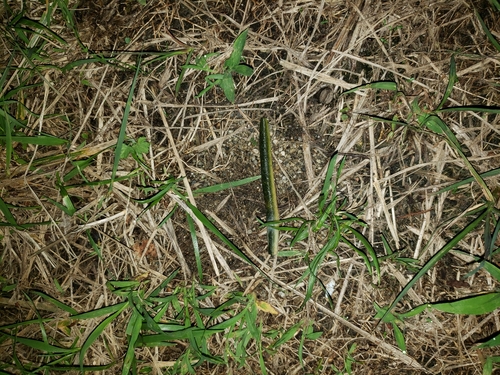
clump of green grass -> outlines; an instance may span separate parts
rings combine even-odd
[[[150,281],[147,274],[128,281],[107,281],[107,289],[122,301],[116,304],[80,313],[53,297],[41,292],[32,292],[33,296],[41,298],[67,316],[63,321],[45,317],[37,310],[37,319],[0,326],[0,342],[11,345],[11,361],[0,364],[1,369],[8,371],[14,370],[35,372],[46,371],[103,371],[119,364],[122,374],[151,372],[149,365],[135,355],[138,348],[161,348],[177,346],[179,342],[186,343],[179,357],[175,358],[166,370],[173,374],[191,374],[196,372],[196,368],[206,363],[217,365],[226,365],[233,360],[239,368],[246,367],[248,358],[256,356],[262,373],[267,373],[263,354],[272,355],[283,345],[296,336],[299,331],[303,331],[298,354],[302,363],[303,348],[307,340],[315,340],[322,334],[313,330],[311,323],[299,322],[287,329],[271,330],[264,328],[262,321],[263,315],[279,313],[268,303],[257,299],[255,295],[234,292],[218,306],[210,307],[204,302],[211,300],[217,291],[216,286],[198,285],[171,287],[178,269],[152,290],[148,286]],[[122,358],[114,358],[114,351],[106,352],[112,360],[106,365],[94,366],[85,364],[89,349],[103,339],[104,331],[111,328],[125,331],[127,341],[126,352]],[[61,334],[72,337],[72,327],[79,327],[91,319],[97,319],[98,323],[89,335],[68,345],[62,345]],[[29,362],[16,357],[20,346],[29,348],[40,356],[40,360]],[[226,343],[222,353],[211,353],[210,340],[215,334]],[[30,338],[19,335],[19,330],[31,327],[39,327],[40,338]],[[49,331],[58,335],[49,335]]]
[[[312,235],[323,236],[327,239],[318,252],[311,260],[306,253],[304,259],[308,267],[304,274],[300,277],[299,282],[308,279],[304,300],[301,306],[304,306],[311,297],[317,280],[318,273],[325,258],[328,254],[333,255],[342,242],[356,252],[363,260],[369,273],[380,277],[380,269],[378,257],[369,241],[357,228],[367,225],[346,209],[347,199],[341,199],[337,189],[339,180],[345,165],[345,159],[338,160],[337,152],[330,160],[328,166],[322,189],[317,204],[317,212],[313,220],[307,220],[303,218],[288,218],[277,221],[282,225],[277,229],[293,233],[293,238],[290,243],[291,251],[278,252],[278,256],[286,256],[298,254],[293,249],[295,245]],[[300,227],[289,226],[288,223],[299,222]]]
[[[431,302],[417,307],[406,313],[395,313],[393,310],[415,284],[421,280],[441,259],[451,251],[459,251],[455,248],[467,235],[482,228],[485,250],[483,256],[479,257],[460,251],[473,259],[479,265],[465,276],[465,280],[482,268],[500,283],[500,270],[495,264],[491,262],[492,256],[500,253],[500,249],[494,244],[500,232],[500,212],[497,206],[498,197],[494,195],[483,178],[499,175],[500,170],[496,169],[479,174],[465,153],[462,146],[451,129],[442,118],[441,114],[457,112],[471,112],[500,114],[500,109],[496,107],[474,106],[445,107],[457,81],[455,56],[451,56],[448,85],[438,106],[433,110],[423,109],[419,106],[418,97],[411,102],[411,112],[405,122],[397,119],[387,119],[372,115],[367,115],[373,120],[392,124],[393,130],[397,127],[412,127],[418,131],[428,131],[444,139],[460,158],[472,177],[442,189],[437,194],[449,191],[455,191],[461,186],[475,182],[481,189],[483,196],[483,203],[470,212],[465,214],[472,217],[469,222],[429,259],[425,262],[388,307],[380,307],[375,303],[376,314],[375,318],[380,322],[392,324],[395,339],[399,348],[406,353],[406,345],[403,332],[400,327],[405,319],[421,313],[427,309],[432,309],[453,314],[474,315],[486,314],[494,311],[500,307],[500,292],[491,292],[477,295],[465,296],[456,300]],[[347,94],[366,89],[373,89],[397,91],[397,86],[395,82],[374,82],[369,84],[360,86],[345,92]],[[498,341],[500,334],[496,334],[475,346],[478,348],[499,346]],[[485,374],[491,374],[492,364],[500,361],[497,356],[488,358],[488,364],[485,368]],[[384,242],[385,247],[389,255],[394,254],[388,243]]]
[[[205,54],[195,59],[194,64],[189,63],[192,57],[192,53],[189,54],[187,64],[183,65],[175,90],[178,94],[186,71],[190,69],[202,71],[209,73],[205,78],[207,85],[196,97],[201,97],[218,85],[223,91],[227,99],[232,103],[235,101],[235,85],[233,75],[235,73],[245,76],[251,76],[253,73],[253,68],[246,64],[241,62],[243,53],[247,38],[248,30],[245,30],[238,35],[233,44],[233,50],[229,58],[224,61],[222,72],[215,72],[209,65],[210,59],[219,55],[219,53],[213,53]]]

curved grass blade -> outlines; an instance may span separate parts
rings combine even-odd
[[[442,109],[436,111],[436,113],[441,112],[479,112],[496,114],[500,114],[500,107],[482,106],[476,105],[478,106],[465,106],[453,107],[449,107]]]
[[[4,136],[0,136],[0,140],[4,142],[8,142],[10,138],[10,142],[18,142],[22,144],[32,144],[46,146],[51,146],[64,145],[70,142],[60,138],[48,136],[27,136],[8,135]]]
[[[33,291],[32,293],[43,298],[44,299],[48,302],[53,304],[58,308],[71,314],[76,315],[77,311],[63,303],[52,297],[42,292],[38,291]]]
[[[108,314],[118,312],[116,311],[121,311],[125,308],[128,303],[127,301],[113,305],[109,306],[74,315],[73,315],[69,318],[74,319],[82,319],[80,320],[87,319],[98,318]]]
[[[82,372],[84,366],[83,362],[86,352],[94,342],[102,333],[109,324],[118,317],[121,313],[129,304],[128,300],[122,304],[121,308],[101,322],[92,332],[87,338],[82,346],[80,350],[79,359],[80,369]]]
[[[483,342],[478,344],[476,347],[477,348],[486,348],[495,347],[500,345],[500,333],[498,333],[486,341]]]
[[[308,268],[304,274],[300,279],[302,279],[307,276],[309,276],[304,299],[299,309],[303,308],[309,299],[311,298],[315,282],[316,282],[318,272],[322,262],[328,252],[337,248],[341,239],[340,230],[337,229],[334,234],[327,242],[314,258],[312,262],[310,263]]]
[[[215,235],[227,246],[237,255],[244,261],[255,268],[259,272],[269,280],[271,280],[269,276],[256,265],[250,258],[224,235],[204,214],[196,207],[189,202],[190,201],[185,200],[184,202],[192,212],[195,217],[209,230]]]
[[[478,217],[471,222],[460,232],[454,237],[428,260],[427,262],[421,269],[408,283],[398,295],[386,311],[377,325],[384,320],[385,315],[389,313],[417,282],[442,258],[468,234],[477,227],[488,213],[491,208],[486,208]]]
[[[259,145],[261,168],[262,185],[266,210],[266,221],[275,221],[279,220],[279,215],[273,169],[270,132],[268,120],[266,118],[262,118],[260,124]],[[268,226],[267,232],[269,251],[272,256],[276,256],[278,250],[279,232],[274,228]]]
[[[129,94],[125,106],[122,120],[119,133],[115,151],[115,155],[112,169],[111,178],[110,189],[112,189],[114,180],[115,180],[119,162],[121,158],[121,154],[124,143],[125,138],[128,119],[132,102],[134,95],[135,88],[140,70],[141,62],[142,58],[139,56],[137,63],[136,71],[130,87]]]
[[[15,227],[20,227],[11,212],[8,206],[3,200],[4,199],[0,198],[0,210],[4,216],[7,221],[7,225],[9,225]]]
[[[436,194],[440,194],[447,191],[451,191],[455,190],[464,185],[466,185],[470,183],[475,181],[474,177],[469,177],[471,178],[468,178],[448,186],[436,192]],[[482,178],[496,176],[500,174],[500,168],[498,168],[480,174],[478,175]]]
[[[448,99],[451,94],[452,91],[455,84],[458,80],[458,78],[456,72],[456,65],[454,55],[452,55],[450,63],[449,74],[449,78],[447,88],[445,92],[441,101],[436,110],[440,110]]]
[[[433,303],[428,306],[444,312],[456,314],[479,315],[490,313],[500,307],[500,292],[496,292],[469,297],[449,302]]]
[[[445,122],[441,120],[439,116],[431,115],[426,118],[422,124],[428,127],[433,131],[439,134],[444,134],[447,141],[455,150],[459,155],[463,161],[466,167],[469,171],[475,180],[481,188],[486,199],[490,202],[495,202],[492,194],[485,182],[468,159],[464,153],[462,149],[460,144],[454,134]]]
[[[482,28],[488,39],[497,50],[500,51],[500,44],[493,35],[488,28],[484,22],[482,18],[476,10],[475,13],[480,23]]]

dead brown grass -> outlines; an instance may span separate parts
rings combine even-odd
[[[11,175],[0,180],[1,196],[6,202],[20,206],[40,206],[38,211],[15,210],[18,222],[53,222],[27,230],[2,228],[1,276],[18,284],[13,292],[0,300],[2,324],[35,317],[23,293],[35,288],[60,299],[80,312],[116,303],[104,286],[108,279],[127,279],[147,272],[154,287],[176,267],[182,266],[182,282],[190,283],[196,273],[189,232],[181,209],[163,229],[157,225],[176,202],[173,195],[137,220],[143,208],[132,199],[142,196],[138,187],[148,181],[184,176],[183,186],[191,202],[201,209],[280,286],[272,285],[240,261],[198,224],[197,231],[203,254],[205,283],[219,287],[211,301],[215,307],[230,291],[254,292],[278,311],[278,316],[260,316],[266,329],[286,329],[301,320],[311,320],[324,334],[317,340],[306,343],[303,369],[297,357],[299,336],[265,360],[269,374],[335,373],[329,365],[342,366],[349,346],[357,342],[353,374],[480,374],[485,353],[470,348],[476,340],[500,330],[499,312],[474,318],[428,312],[404,322],[408,354],[397,349],[390,326],[375,326],[373,302],[387,307],[412,275],[399,264],[383,263],[380,283],[369,275],[362,260],[348,248],[338,248],[339,268],[335,257],[327,258],[318,277],[324,283],[335,278],[337,285],[330,306],[319,286],[305,309],[297,310],[303,300],[304,283],[297,283],[307,264],[301,259],[280,258],[275,264],[266,253],[265,236],[256,219],[264,210],[259,181],[226,192],[196,197],[190,192],[199,187],[259,175],[257,140],[258,120],[265,115],[273,123],[278,194],[282,217],[299,216],[312,219],[328,160],[335,150],[348,159],[338,190],[349,200],[349,210],[369,224],[364,233],[382,256],[381,233],[385,233],[394,249],[424,262],[464,224],[462,213],[480,201],[480,189],[472,186],[454,193],[434,194],[440,187],[468,176],[462,162],[442,139],[422,131],[400,127],[390,136],[390,126],[372,121],[362,114],[408,119],[411,114],[410,102],[418,95],[421,107],[435,108],[446,87],[451,53],[456,52],[458,79],[449,104],[500,106],[499,54],[486,40],[469,1],[369,1],[303,0],[268,2],[262,0],[214,1],[149,1],[145,8],[132,1],[80,1],[74,13],[82,42],[92,50],[165,50],[193,46],[196,55],[223,52],[211,64],[219,68],[231,52],[231,43],[244,28],[250,29],[244,57],[255,70],[253,77],[237,80],[237,104],[228,104],[221,90],[215,89],[199,99],[194,96],[205,87],[204,74],[188,70],[178,96],[173,91],[185,56],[167,59],[140,77],[126,133],[132,138],[145,136],[152,146],[145,159],[149,169],[143,180],[131,179],[115,184],[112,193],[104,186],[84,186],[70,191],[79,212],[69,218],[45,199],[59,200],[55,173],[62,175],[72,169],[71,157],[37,165],[39,158],[82,150],[88,155],[115,143],[133,73],[105,64],[89,64],[64,74],[49,68],[34,80],[46,83],[26,97],[25,104],[37,114],[62,114],[66,117],[29,118],[29,125],[72,141],[69,150],[42,147],[14,148],[27,165],[12,163]],[[406,297],[402,310],[428,302],[497,289],[498,285],[482,271],[464,283],[454,283],[470,269],[464,260],[450,254]],[[471,162],[481,172],[500,167],[498,140],[500,117],[461,113],[444,117],[469,153]],[[367,91],[359,95],[338,96],[345,89],[376,80],[396,80],[404,96]],[[158,373],[182,352],[181,344],[174,350],[141,349],[138,355]],[[104,150],[84,173],[88,180],[110,179],[114,152]],[[71,45],[67,53],[53,58],[56,66],[84,57],[70,31],[62,28],[52,25]],[[244,369],[230,362],[227,370],[209,366],[197,368],[199,374],[259,372],[258,358],[250,357]],[[124,354],[124,331],[119,325],[106,332],[107,346],[117,359]],[[110,361],[102,341],[87,354],[87,363],[102,364]],[[460,247],[475,254],[484,253],[480,232],[464,239]],[[497,37],[499,21],[483,1],[476,5]],[[100,243],[102,260],[96,257],[83,231],[90,228]],[[299,244],[300,249],[314,255],[321,245],[321,239]],[[121,161],[118,175],[125,175],[138,166],[131,158]],[[95,323],[71,329],[73,334],[84,337],[95,327]],[[225,342],[223,336],[210,341],[214,353],[223,353]],[[38,301],[37,308],[50,316],[65,315]],[[330,89],[335,98],[327,103],[319,100],[321,90]],[[29,3],[28,15],[36,20],[43,10]],[[135,57],[122,52],[120,62],[133,64]],[[37,328],[21,332],[25,336],[38,336]],[[284,249],[291,236],[283,235],[280,242]],[[493,189],[499,183],[496,177],[487,181]],[[72,341],[58,332],[51,332],[62,340]],[[2,346],[0,359],[10,347]],[[30,351],[19,355],[30,359]],[[64,293],[55,288],[56,279]]]

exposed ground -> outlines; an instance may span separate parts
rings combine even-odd
[[[2,226],[0,273],[2,285],[14,285],[0,300],[0,325],[37,318],[29,294],[43,316],[61,322],[69,315],[29,292],[40,290],[82,313],[122,301],[107,289],[107,280],[129,280],[142,274],[150,291],[180,267],[168,290],[197,284],[197,263],[185,205],[181,204],[164,226],[158,225],[180,200],[172,191],[151,209],[136,200],[151,195],[144,187],[159,186],[154,182],[181,177],[176,188],[273,280],[274,284],[253,269],[201,224],[194,221],[205,285],[217,286],[213,295],[199,303],[201,307],[219,306],[234,292],[255,293],[255,299],[269,303],[279,314],[258,313],[264,348],[274,342],[271,332],[284,332],[301,321],[324,333],[318,338],[305,341],[301,355],[301,330],[275,351],[264,351],[263,360],[269,374],[335,374],[333,365],[342,370],[354,343],[352,374],[481,374],[488,349],[478,350],[472,345],[500,330],[498,311],[482,315],[456,315],[430,310],[400,322],[408,352],[398,349],[391,323],[376,324],[374,303],[387,308],[417,270],[394,260],[380,260],[380,280],[352,248],[343,244],[327,255],[319,269],[311,300],[301,309],[307,281],[301,279],[309,263],[333,232],[320,232],[290,247],[292,232],[282,232],[279,251],[297,250],[274,259],[268,255],[265,231],[257,221],[266,216],[260,180],[212,194],[192,195],[196,189],[259,175],[258,124],[263,116],[271,122],[278,201],[281,216],[314,219],[329,160],[335,152],[346,161],[337,188],[339,199],[346,199],[345,211],[360,218],[367,225],[352,224],[369,240],[379,257],[387,255],[381,235],[402,258],[414,258],[420,267],[472,219],[465,214],[485,200],[480,187],[472,182],[455,191],[436,194],[441,188],[471,176],[461,159],[443,137],[421,127],[411,103],[416,99],[423,111],[437,108],[446,89],[452,54],[455,59],[458,79],[445,106],[500,106],[500,53],[487,40],[473,7],[499,40],[500,12],[495,13],[487,1],[354,0],[350,1],[148,1],[145,6],[133,1],[82,1],[69,3],[84,51],[61,13],[56,12],[49,27],[69,44],[48,43],[45,48],[51,64],[60,67],[96,52],[115,59],[89,62],[64,71],[46,65],[29,75],[18,75],[2,85],[2,96],[19,85],[42,84],[11,96],[31,111],[6,103],[3,108],[27,121],[26,135],[39,131],[70,141],[65,147],[14,143],[12,160],[7,168],[5,146],[1,154],[0,196],[10,207],[17,223],[46,223],[25,229]],[[231,104],[218,86],[200,97],[196,96],[206,85],[206,71],[187,70],[177,95],[174,89],[188,54],[184,53],[146,64],[157,55],[143,56],[126,128],[127,142],[145,137],[151,146],[139,162],[130,156],[119,161],[117,177],[138,173],[113,184],[88,183],[111,179],[116,145],[138,57],[129,51],[159,52],[192,48],[194,58],[219,51],[209,62],[211,68],[220,72],[236,38],[245,29],[249,29],[243,60],[255,70],[250,78],[235,74],[236,100]],[[403,299],[395,311],[404,312],[422,303],[455,299],[498,289],[498,282],[483,270],[464,280],[463,276],[478,265],[460,253],[449,252]],[[495,114],[461,112],[440,114],[460,141],[470,162],[480,173],[500,168],[500,116]],[[119,373],[127,347],[124,320],[117,319],[85,355],[85,364],[101,365],[117,361],[106,373]],[[140,367],[154,374],[167,373],[190,344],[178,339],[175,346],[135,349]],[[200,374],[261,372],[257,347],[250,344],[244,365],[229,356],[225,365],[203,364],[194,370]],[[67,345],[88,335],[100,320],[81,320],[69,327],[70,333],[53,324],[46,334]],[[455,248],[479,256],[485,252],[482,226],[462,239]],[[77,212],[70,216],[48,199],[64,205],[61,178],[93,154],[90,164],[63,182]],[[374,81],[394,81],[399,92],[372,89],[340,96],[347,89]],[[6,38],[1,44],[2,66],[25,64]],[[213,355],[224,355],[231,340],[219,333],[206,342]],[[27,1],[25,16],[39,21],[47,4]],[[16,346],[19,361],[43,362],[32,349]],[[0,361],[12,364],[12,339],[0,343]],[[17,335],[41,339],[40,324],[18,328]],[[407,126],[384,123],[366,115],[407,122]],[[329,301],[321,284],[337,283]],[[498,176],[485,180],[497,196]],[[5,31],[12,14],[0,10]]]

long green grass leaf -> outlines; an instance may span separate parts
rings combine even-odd
[[[65,348],[51,345],[42,341],[21,337],[12,336],[10,335],[5,335],[10,337],[13,340],[27,346],[37,350],[43,351],[47,353],[53,354],[70,353],[75,353],[79,351],[79,348]]]
[[[51,303],[61,310],[68,312],[73,315],[74,315],[78,314],[76,310],[72,308],[52,297],[40,291],[33,291],[32,293],[44,299],[48,302]]]
[[[129,90],[129,93],[126,104],[125,104],[123,116],[117,141],[112,171],[111,176],[111,180],[110,189],[113,185],[113,181],[115,180],[117,171],[126,134],[126,130],[131,106],[132,102],[134,96],[135,88],[140,70],[141,62],[141,57],[139,57],[137,63],[136,71]]]
[[[18,322],[6,325],[0,326],[0,330],[14,329],[15,328],[27,326],[34,324],[48,322],[54,320],[51,318],[46,318],[42,319],[33,319],[20,322]]]
[[[130,328],[131,333],[129,337],[127,351],[124,360],[122,370],[122,375],[128,375],[135,360],[135,346],[140,333],[141,328],[142,324],[142,318],[138,311],[134,309],[131,317],[128,324]],[[127,327],[127,332],[129,329]]]
[[[488,348],[500,346],[500,333],[497,333],[497,334],[490,338],[488,340],[477,345],[476,348]]]
[[[458,107],[450,107],[442,109],[437,110],[436,113],[458,112],[478,112],[496,114],[500,114],[500,108],[498,107],[484,106],[462,106]]]
[[[302,325],[303,324],[302,322],[298,322],[287,330],[281,337],[272,344],[270,345],[270,349],[276,349],[280,347],[282,345],[287,342],[295,336]]]
[[[309,276],[304,299],[299,309],[303,307],[311,297],[320,267],[326,255],[331,251],[337,248],[341,238],[340,231],[336,229],[335,233],[327,242],[315,256],[311,263],[309,264],[308,268],[304,274],[301,279],[307,276]]]
[[[129,302],[127,301],[122,303],[120,308],[116,312],[109,316],[100,323],[91,333],[87,338],[83,344],[80,350],[79,359],[80,369],[83,369],[84,363],[84,358],[87,351],[90,347],[95,341],[101,335],[108,325],[116,319],[121,313],[125,308],[129,306]]]
[[[375,269],[380,282],[380,267],[378,259],[376,254],[375,251],[370,243],[362,233],[351,227],[349,227],[348,230],[350,232],[363,244],[367,252],[370,256],[372,259],[371,263],[369,265],[370,269],[373,266]]]
[[[0,136],[0,141],[7,142],[7,141],[14,142],[18,142],[22,144],[28,144],[48,146],[58,146],[70,143],[66,140],[55,137],[45,136],[25,136],[11,135],[9,136],[5,136]]]
[[[458,79],[456,72],[456,64],[455,59],[453,54],[450,61],[448,84],[446,90],[440,103],[437,108],[437,110],[441,109],[444,105],[450,96],[454,86]]]
[[[99,318],[105,315],[106,315],[117,312],[117,311],[121,311],[128,305],[127,301],[113,305],[109,306],[74,315],[73,315],[69,318],[74,319],[78,319],[82,320],[86,319]]]
[[[0,196],[0,210],[7,221],[8,225],[10,225],[14,227],[18,227],[17,221],[16,220],[9,209],[7,205]]]
[[[457,189],[462,186],[469,184],[475,181],[474,177],[469,177],[471,178],[468,178],[448,186],[436,192],[435,194],[440,194],[447,191],[453,191]],[[487,177],[491,177],[495,176],[500,175],[500,168],[498,168],[482,173],[478,175],[483,179]]]
[[[433,267],[437,264],[437,262],[441,259],[451,250],[469,233],[478,227],[489,211],[488,207],[462,230],[429,259],[421,269],[408,283],[394,300],[380,321],[383,321],[385,315],[389,313],[418,281]]]
[[[465,165],[475,180],[481,188],[486,199],[490,202],[494,201],[493,195],[484,181],[472,164],[471,164],[461,148],[460,144],[454,134],[445,122],[441,120],[438,116],[434,115],[428,116],[423,125],[429,126],[431,124],[439,129],[438,132],[445,135],[447,140],[451,147],[453,147],[458,154],[459,154]]]
[[[449,302],[432,303],[428,306],[441,311],[456,314],[479,315],[489,313],[499,308],[500,308],[500,292],[495,293],[491,293],[468,297]]]
[[[392,81],[376,81],[378,82],[373,82],[355,87],[344,92],[340,95],[345,95],[347,94],[356,92],[360,90],[369,89],[377,89],[384,90],[397,91],[397,86],[396,82]]]
[[[216,193],[225,190],[230,189],[247,184],[248,184],[261,178],[261,176],[255,176],[235,181],[213,185],[206,187],[194,190],[193,194],[195,197],[203,194],[212,193]]]
[[[490,31],[484,22],[482,18],[476,10],[475,12],[476,16],[478,19],[480,23],[482,28],[488,39],[497,50],[498,51],[500,52],[500,44]]]
[[[319,197],[318,204],[318,208],[321,215],[323,213],[323,209],[327,201],[329,195],[329,191],[331,187],[333,174],[335,170],[337,159],[338,154],[336,151],[331,158],[328,165],[326,174],[321,192]]]
[[[268,279],[270,280],[269,276],[263,271],[242,251],[235,245],[214,225],[198,208],[194,206],[189,202],[185,201],[186,204],[201,223],[210,231],[215,235],[239,257],[257,270]]]

